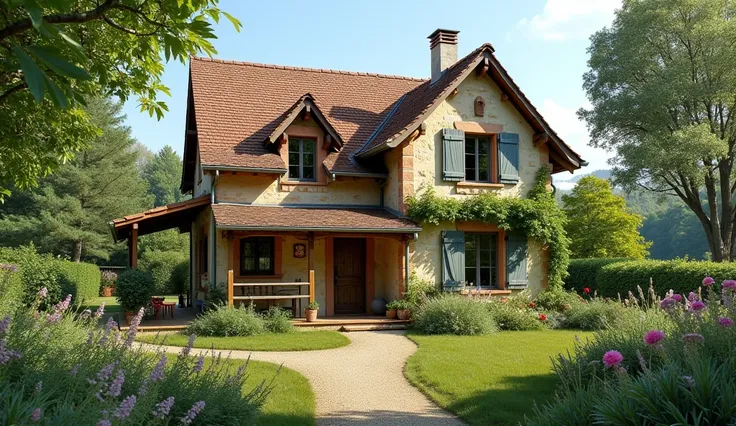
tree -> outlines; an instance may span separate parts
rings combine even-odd
[[[659,193],[676,195],[694,212],[704,231],[714,261],[731,261],[736,237],[734,195],[736,180],[734,169],[734,150],[736,140],[736,3],[728,0],[626,0],[616,16],[611,28],[605,28],[591,36],[589,70],[584,76],[584,88],[592,104],[592,109],[579,111],[579,115],[586,120],[591,137],[591,146],[618,151],[613,161],[615,183],[629,190],[639,187]]]
[[[169,94],[168,88],[161,83],[164,62],[172,59],[184,62],[192,55],[217,53],[210,41],[215,38],[211,22],[217,23],[223,15],[239,30],[240,22],[218,8],[218,0],[0,0],[0,124],[0,199],[9,194],[9,186],[26,189],[36,185],[38,177],[46,175],[73,157],[74,153],[83,149],[95,129],[80,104],[84,105],[84,96],[116,96],[123,102],[131,96],[137,97],[142,110],[160,118],[167,109],[166,104],[156,98],[160,93]]]
[[[156,207],[176,202],[182,201],[183,195],[180,190],[182,167],[182,162],[171,146],[166,145],[145,164],[144,169],[144,177],[148,183],[150,192],[155,196],[154,206]]]
[[[623,257],[640,259],[646,257],[648,248],[651,244],[645,241],[638,231],[642,224],[642,217],[627,211],[625,199],[614,194],[608,181],[592,176],[586,176],[580,180],[570,194],[562,197],[564,208],[568,221],[566,227],[567,233],[572,242],[571,249],[573,258],[590,258],[599,257],[606,258]]]
[[[15,246],[32,241],[41,251],[69,257],[75,261],[86,259],[106,259],[112,247],[112,243],[108,223],[111,218],[119,217],[140,211],[152,205],[152,197],[146,192],[146,184],[136,167],[139,151],[129,129],[122,124],[121,104],[104,99],[91,99],[86,108],[92,123],[103,132],[88,142],[89,148],[43,180],[37,189],[20,193],[18,197],[11,197],[0,210],[0,239],[3,245]]]

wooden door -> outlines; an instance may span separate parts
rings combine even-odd
[[[334,282],[335,286],[334,297],[334,314],[354,314],[365,313],[365,239],[355,238],[334,238]]]

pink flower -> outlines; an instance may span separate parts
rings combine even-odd
[[[733,325],[734,323],[734,321],[729,318],[725,317],[720,317],[718,323],[719,321],[719,325],[723,327],[729,327]]]
[[[712,277],[708,276],[707,276],[703,279],[702,284],[702,285],[708,287],[712,286],[715,282],[715,281]]]
[[[610,350],[604,354],[602,358],[603,362],[606,367],[616,367],[620,365],[624,358],[622,354],[618,351],[614,350]]]
[[[701,311],[706,308],[706,304],[701,301],[697,300],[691,303],[691,310],[696,312]]]
[[[665,336],[664,332],[657,330],[649,330],[644,336],[644,342],[648,345],[652,346],[657,344],[663,340],[664,340]]]
[[[732,290],[736,289],[736,280],[724,280],[722,283],[722,287],[725,288],[732,289]]]
[[[682,340],[686,343],[704,343],[704,337],[701,335],[697,333],[688,333],[684,335],[683,334]]]

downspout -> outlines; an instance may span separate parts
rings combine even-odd
[[[217,282],[216,247],[216,227],[214,213],[211,209],[210,228],[210,244],[211,250],[210,273],[211,280],[210,281],[210,287],[215,288]],[[216,185],[219,179],[219,170],[215,170],[215,174],[211,186],[211,205],[216,204]]]

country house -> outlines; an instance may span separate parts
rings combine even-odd
[[[192,296],[201,298],[206,287],[229,282],[230,300],[288,304],[295,296],[316,298],[322,316],[370,313],[373,298],[400,299],[411,273],[440,285],[461,283],[486,294],[510,294],[513,290],[529,289],[534,293],[545,286],[547,253],[539,242],[488,224],[469,222],[421,226],[407,218],[405,198],[432,186],[442,196],[467,197],[489,191],[503,197],[525,197],[541,167],[553,173],[576,170],[586,164],[550,127],[496,58],[492,44],[484,44],[460,60],[457,55],[458,31],[438,29],[429,36],[432,76],[428,79],[195,58],[190,63],[182,192],[192,194],[191,200],[115,220],[111,225],[116,239],[135,242],[140,235],[176,227],[191,234]],[[136,244],[129,242],[131,264],[135,266]],[[278,287],[274,283],[305,283],[304,287]]]

